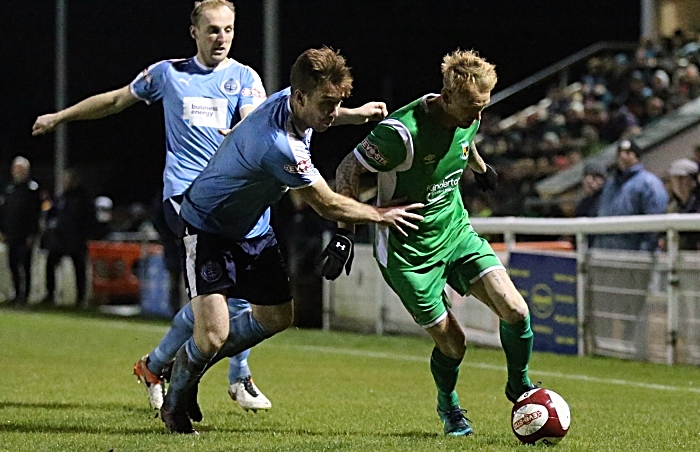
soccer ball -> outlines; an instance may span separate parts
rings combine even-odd
[[[524,444],[538,444],[553,445],[561,441],[568,431],[570,424],[570,413],[569,406],[562,397],[553,391],[541,388],[537,388],[526,392],[517,400],[512,409],[511,423],[514,434]]]

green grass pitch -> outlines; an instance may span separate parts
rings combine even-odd
[[[151,350],[168,327],[164,322],[128,321],[58,312],[27,312],[0,310],[0,451],[232,451],[529,451],[533,447],[520,445],[509,427],[510,404],[502,394],[506,376],[502,351],[470,346],[461,370],[458,392],[476,431],[472,438],[445,438],[435,410],[435,391],[427,364],[432,346],[427,337],[383,337],[291,329],[255,347],[249,360],[256,383],[274,404],[271,412],[246,414],[227,395],[227,366],[220,364],[205,376],[200,387],[200,402],[204,415],[199,438],[169,434],[148,406],[146,393],[131,374],[134,361]],[[560,393],[572,407],[572,425],[568,436],[553,450],[566,451],[700,451],[700,371],[692,366],[665,366],[592,357],[581,358],[535,353],[531,365],[531,378]]]

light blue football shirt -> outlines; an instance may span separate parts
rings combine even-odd
[[[288,188],[301,188],[315,183],[322,177],[311,161],[309,148],[312,132],[312,128],[298,133],[293,125],[290,104],[290,89],[288,88],[272,95],[243,121],[227,136],[209,164],[195,180],[186,193],[181,208],[181,216],[191,225],[201,230],[236,240],[261,236],[269,229],[269,207],[280,198]]]
[[[130,85],[131,93],[148,104],[159,100],[163,100],[166,136],[166,160],[163,178],[164,184],[163,199],[183,194],[195,178],[205,167],[224,138],[217,130],[230,128],[240,120],[240,108],[247,105],[257,106],[263,102],[266,96],[260,77],[253,69],[229,58],[213,69],[204,66],[193,57],[186,59],[161,61],[152,65],[140,73]]]

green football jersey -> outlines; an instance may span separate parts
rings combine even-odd
[[[388,262],[403,268],[418,268],[430,265],[449,254],[452,248],[451,244],[459,242],[470,228],[468,217],[463,205],[459,188],[461,177],[466,168],[471,145],[480,124],[476,121],[467,129],[458,128],[453,131],[445,129],[428,113],[426,100],[435,95],[427,95],[399,109],[378,124],[375,128],[354,150],[355,156],[368,170],[378,173],[378,205],[382,206],[395,199],[406,199],[405,204],[418,202],[426,204],[424,208],[415,212],[424,216],[424,220],[418,223],[419,230],[404,229],[408,234],[408,238],[386,227],[378,225],[375,247],[375,255],[380,264],[386,267]]]

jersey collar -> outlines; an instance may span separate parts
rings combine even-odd
[[[420,104],[424,112],[429,112],[427,101],[434,98],[439,96],[439,94],[431,93],[423,96],[420,100]]]
[[[216,72],[224,69],[233,64],[233,59],[228,58],[219,64],[219,65],[212,69],[211,67],[206,66],[199,62],[195,55],[192,59],[196,66],[200,69],[205,72]]]

